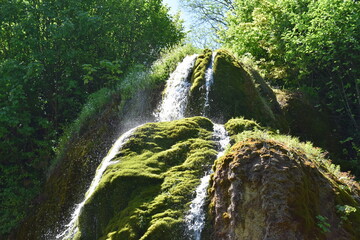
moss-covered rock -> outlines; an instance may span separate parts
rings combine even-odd
[[[206,48],[201,55],[199,55],[195,63],[194,69],[191,78],[191,85],[189,95],[189,103],[186,111],[188,116],[204,115],[203,114],[206,92],[206,80],[205,76],[206,74],[206,70],[211,63],[212,55],[212,51]]]
[[[216,161],[210,189],[208,219],[203,239],[262,239],[266,236],[273,239],[360,239],[360,209],[359,186],[322,156],[316,148],[299,142],[288,137],[267,131],[261,126],[290,130],[291,134],[299,136],[304,140],[312,140],[318,145],[334,149],[339,146],[326,114],[320,113],[300,95],[277,91],[277,102],[271,89],[257,73],[241,64],[228,52],[219,50],[213,63],[214,83],[209,94],[210,102],[209,117],[217,122],[226,122],[225,127],[232,139],[231,144],[238,142],[226,156]],[[216,157],[216,145],[212,138],[213,125],[209,119],[201,116],[171,122],[149,123],[139,127],[117,155],[114,164],[109,166],[95,192],[85,204],[79,220],[79,231],[73,239],[129,239],[153,240],[164,239],[188,239],[184,218],[204,171],[209,169]],[[161,96],[162,84],[154,89],[141,91],[130,101],[120,103],[120,98],[114,99],[98,116],[94,116],[75,138],[70,141],[65,155],[49,179],[44,192],[38,199],[39,204],[12,239],[54,239],[54,225],[62,226],[75,203],[80,201],[95,172],[96,167],[104,156],[119,131],[118,122],[125,129],[152,118],[151,114]],[[191,80],[190,98],[186,115],[203,115],[206,92],[205,72],[210,63],[212,52],[206,49],[197,59]],[[126,112],[127,118],[121,117]]]
[[[215,144],[212,140],[212,124],[208,119],[201,117],[196,117],[171,122],[153,123],[146,124],[138,129],[119,152],[116,159],[118,163],[109,166],[95,192],[85,205],[79,221],[80,233],[76,239],[186,239],[183,217],[193,197],[193,193],[205,170],[210,167],[216,156]]]
[[[232,136],[240,133],[244,131],[251,131],[257,129],[262,129],[262,128],[257,122],[253,120],[249,120],[241,117],[242,118],[233,118],[228,121],[224,126],[230,136]]]
[[[204,234],[204,239],[307,239],[359,239],[360,231],[358,227],[360,223],[360,211],[359,184],[351,180],[348,174],[342,173],[328,160],[324,159],[319,149],[313,147],[308,144],[299,143],[296,139],[263,131],[245,131],[239,135],[239,142],[231,148],[227,155],[217,160],[214,173],[211,182],[209,214],[207,228]]]
[[[262,99],[251,77],[247,72],[231,54],[224,50],[219,50],[216,55],[213,66],[214,76],[214,83],[209,94],[210,101],[211,101],[209,117],[219,122],[225,122],[231,118],[243,116],[249,119],[254,119],[266,126],[272,126],[277,127],[277,121],[269,106],[264,99]]]
[[[230,141],[231,145],[235,143],[236,142],[237,134],[239,134],[244,131],[251,131],[259,129],[264,129],[264,128],[260,126],[257,122],[253,120],[249,120],[242,117],[238,118],[234,118],[230,119],[227,123],[224,124],[224,126],[230,137]]]
[[[339,137],[337,132],[338,130],[334,120],[331,117],[327,110],[319,103],[314,103],[304,94],[300,92],[293,92],[282,90],[275,90],[278,101],[280,104],[286,120],[289,126],[289,130],[288,134],[300,137],[301,140],[306,141],[311,141],[318,146],[328,150],[332,155],[332,157],[339,158],[341,155],[342,149],[339,143]]]
[[[163,86],[158,86],[157,88],[144,90],[134,96],[120,107],[122,100],[118,95],[114,95],[111,101],[99,112],[95,115],[81,128],[79,133],[73,136],[68,142],[64,151],[64,155],[60,158],[58,163],[49,176],[41,195],[35,200],[33,208],[29,210],[28,216],[20,226],[8,239],[25,239],[29,240],[46,239],[55,239],[56,235],[61,228],[68,220],[75,204],[81,202],[87,188],[90,184],[95,172],[103,157],[105,157],[113,142],[124,129],[128,129],[138,123],[152,118],[152,112],[155,108]],[[133,103],[138,102],[144,103],[140,106]],[[132,118],[131,123],[125,120]],[[138,112],[142,112],[140,118]],[[143,99],[151,99],[151,101],[145,100]]]

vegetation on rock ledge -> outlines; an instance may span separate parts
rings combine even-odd
[[[225,235],[232,239],[238,239],[247,238],[251,236],[257,239],[263,238],[266,230],[266,236],[271,236],[277,239],[296,239],[300,236],[305,239],[356,239],[360,238],[360,232],[357,227],[360,223],[360,186],[349,173],[340,172],[339,166],[335,166],[331,161],[325,158],[321,149],[313,147],[310,143],[301,143],[298,139],[265,130],[258,129],[257,123],[242,119],[233,119],[231,124],[227,123],[233,136],[238,141],[228,152],[225,156],[216,161],[212,178],[208,222],[205,236],[210,239],[221,239]],[[245,129],[249,124],[255,127],[242,131],[232,131],[231,129]]]
[[[151,123],[140,126],[118,154],[115,160],[119,162],[110,166],[104,174],[100,184],[92,197],[88,200],[80,217],[79,226],[81,233],[77,239],[87,239],[94,236],[101,239],[149,239],[187,239],[184,229],[184,215],[193,196],[193,192],[199,183],[199,179],[207,168],[211,166],[216,157],[215,144],[212,140],[212,124],[207,118],[196,117],[171,122]]]

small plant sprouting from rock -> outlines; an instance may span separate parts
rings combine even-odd
[[[337,212],[340,214],[341,222],[341,223],[345,223],[344,222],[349,220],[348,217],[351,213],[356,212],[357,210],[356,208],[348,205],[336,205]]]
[[[322,233],[326,233],[330,232],[330,228],[331,226],[328,222],[328,218],[324,216],[320,215],[318,215],[316,216],[317,222],[317,226],[320,228]]]

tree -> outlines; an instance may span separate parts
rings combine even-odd
[[[235,9],[234,2],[233,0],[181,0],[181,2],[185,8],[189,9],[193,13],[195,14],[198,20],[201,24],[205,23],[210,25],[213,28],[217,30],[227,25],[226,18],[226,13],[230,11]]]
[[[358,66],[360,62],[360,6],[358,1],[346,0],[303,0],[299,1],[285,0],[276,1],[272,0],[235,0],[234,9],[226,18],[227,28],[221,30],[219,34],[223,44],[239,56],[249,53],[266,73],[266,78],[277,85],[293,88],[312,88],[323,102],[330,108],[345,132],[344,135],[354,146],[360,143],[359,129],[360,115],[360,94],[359,90],[360,74]]]
[[[200,48],[205,48],[216,49],[220,47],[218,40],[218,34],[217,34],[220,29],[226,28],[227,25],[226,20],[227,13],[234,9],[234,0],[182,0],[180,2],[185,9],[189,10],[190,15],[192,15],[194,20],[195,20],[192,24],[191,29],[188,34],[188,40]]]
[[[0,163],[1,185],[0,199],[4,210],[0,216],[0,234],[9,231],[22,217],[30,200],[37,194],[50,160],[53,156],[53,149],[63,128],[73,120],[90,94],[102,88],[112,88],[121,83],[122,74],[135,63],[149,64],[156,59],[161,49],[178,43],[183,37],[182,26],[170,16],[160,0],[81,0],[77,1],[67,0],[0,0],[0,151],[2,155]]]

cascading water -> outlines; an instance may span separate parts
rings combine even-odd
[[[185,218],[186,223],[189,233],[193,240],[201,240],[201,234],[205,224],[205,217],[204,206],[206,197],[207,189],[209,185],[210,176],[213,170],[209,169],[201,179],[201,183],[196,189],[196,197],[192,201],[190,205],[190,209],[188,213]],[[212,85],[214,81],[213,74],[213,65],[216,54],[217,53],[213,51],[211,60],[209,66],[206,70],[205,75],[205,84],[206,90],[205,101],[203,111],[203,116],[207,116],[209,111],[210,105],[209,94]],[[217,158],[221,157],[224,154],[226,146],[230,143],[230,139],[223,125],[218,124],[214,124],[214,139],[220,144],[218,155],[217,153]]]
[[[118,152],[137,128],[141,126],[141,125],[131,129],[125,133],[121,135],[113,145],[107,155],[102,161],[96,172],[95,176],[92,181],[90,186],[86,193],[83,201],[77,205],[73,213],[72,213],[70,222],[65,226],[66,228],[64,231],[56,236],[56,239],[71,239],[76,233],[78,231],[77,222],[82,209],[85,203],[90,197],[94,192],[99,183],[102,176],[107,167],[118,162],[119,161],[112,161]]]
[[[167,81],[165,93],[161,104],[158,109],[158,113],[156,113],[157,121],[168,121],[180,119],[184,117],[184,112],[186,107],[188,92],[191,84],[187,81],[195,63],[195,61],[198,55],[194,55],[185,57],[185,59],[177,66],[176,70],[172,73]],[[64,231],[56,236],[56,239],[71,239],[79,230],[77,225],[78,219],[82,209],[86,202],[94,192],[99,183],[102,176],[108,166],[118,162],[112,160],[121,148],[127,141],[127,140],[138,127],[133,128],[122,135],[119,138],[112,147],[107,156],[102,161],[96,172],[95,176],[88,190],[85,195],[84,200],[76,206],[71,216],[70,222],[66,225]]]
[[[209,97],[209,93],[212,85],[214,81],[213,74],[213,65],[216,54],[216,52],[214,52],[213,51],[212,56],[209,66],[206,70],[205,75],[205,82],[206,90],[205,101],[203,111],[203,116],[207,116],[209,111],[210,106]]]
[[[154,114],[159,122],[177,120],[183,118],[187,103],[188,99],[190,84],[187,80],[194,66],[198,54],[185,57],[183,61],[177,66],[176,70],[172,73],[167,81],[166,85],[166,89],[164,95],[161,105],[158,108],[158,112]]]
[[[207,189],[209,185],[210,175],[212,172],[210,168],[205,174],[205,176],[201,178],[201,184],[197,187],[196,192],[196,196],[193,200],[190,205],[190,209],[188,213],[185,217],[186,224],[188,229],[189,233],[193,240],[201,240],[201,234],[205,224],[205,217],[204,206],[206,197]],[[223,125],[218,124],[214,124],[214,139],[218,142],[220,146],[218,151],[217,158],[221,157],[224,153],[226,148],[230,141],[230,139]]]

